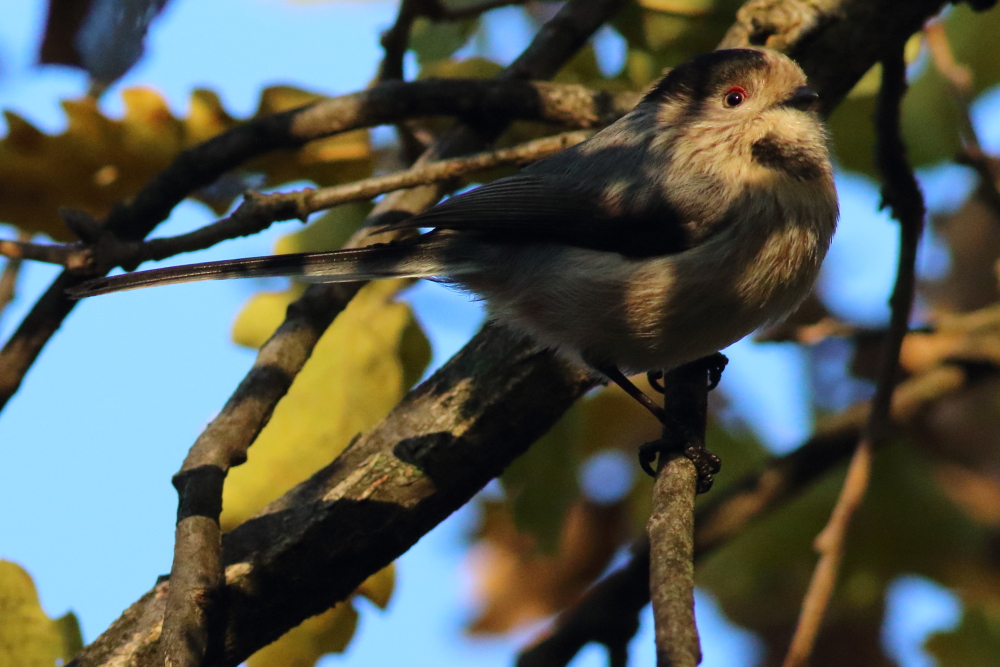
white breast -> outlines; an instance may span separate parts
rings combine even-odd
[[[722,349],[767,323],[783,318],[809,293],[827,249],[837,218],[835,199],[816,193],[824,202],[802,196],[800,187],[794,197],[747,200],[745,221],[732,224],[702,245],[675,255],[633,260],[617,254],[576,248],[545,246],[509,247],[493,258],[483,275],[462,277],[469,288],[485,296],[494,317],[579,362],[616,364],[628,373],[675,367]]]

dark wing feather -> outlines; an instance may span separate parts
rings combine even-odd
[[[678,216],[666,203],[611,216],[599,196],[585,192],[567,178],[520,174],[493,182],[449,199],[422,214],[391,225],[386,229],[419,228],[449,229],[476,235],[498,242],[521,243],[552,243],[618,253],[631,257],[646,257],[677,253],[689,248],[687,236]]]

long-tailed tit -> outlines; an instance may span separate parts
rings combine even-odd
[[[293,275],[316,281],[355,281],[394,277],[434,278],[485,298],[491,317],[622,385],[662,419],[664,413],[625,378],[625,374],[672,368],[709,355],[789,313],[810,291],[837,224],[838,204],[817,97],[799,66],[776,51],[732,48],[698,56],[671,70],[627,115],[582,144],[526,167],[519,173],[453,197],[418,215],[389,226],[389,230],[431,228],[408,240],[358,249],[231,260],[152,270],[88,281],[70,291],[75,298],[161,284],[212,279]]]

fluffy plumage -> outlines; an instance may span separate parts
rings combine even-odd
[[[736,48],[696,57],[669,72],[630,113],[583,144],[525,168],[521,173],[455,197],[389,228],[433,228],[430,232],[404,242],[355,250],[226,261],[150,271],[88,281],[71,293],[78,297],[171,282],[266,275],[301,275],[317,281],[349,281],[392,276],[435,277],[485,297],[492,317],[591,368],[616,366],[627,372],[672,368],[718,350],[791,311],[811,289],[835,228],[838,212],[824,129],[802,70],[778,52]]]

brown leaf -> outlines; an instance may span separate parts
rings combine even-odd
[[[92,97],[62,102],[69,123],[64,133],[47,135],[16,114],[5,111],[9,131],[0,144],[0,219],[31,233],[44,233],[56,240],[74,240],[56,211],[63,206],[82,210],[100,220],[116,202],[127,201],[157,173],[165,168],[178,153],[240,123],[225,111],[214,92],[199,90],[192,94],[188,118],[175,118],[159,93],[147,88],[132,88],[122,91],[126,114],[120,119],[105,117]],[[375,162],[366,131],[356,131],[313,142],[296,151],[272,153],[248,164],[244,169],[262,174],[264,187],[294,180],[309,179],[323,186],[369,176]],[[286,109],[319,99],[319,95],[286,87],[265,89],[258,114]],[[198,196],[221,215],[246,186],[235,187],[208,189]]]

